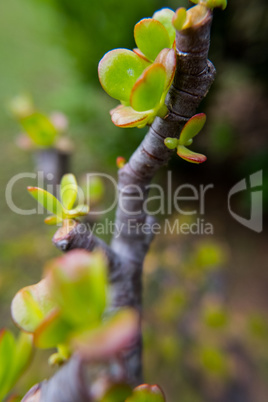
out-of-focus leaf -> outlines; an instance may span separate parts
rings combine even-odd
[[[196,153],[181,145],[179,145],[177,149],[177,154],[183,159],[189,162],[198,164],[201,163],[205,162],[207,158],[206,156],[198,153]]]
[[[30,95],[28,94],[23,94],[15,96],[13,99],[12,98],[8,105],[8,108],[13,115],[17,118],[19,119],[30,115],[34,113],[34,108],[33,101]]]
[[[155,63],[160,63],[164,66],[166,71],[166,75],[165,90],[167,90],[170,86],[173,80],[175,74],[176,66],[176,54],[174,49],[163,49],[156,58]]]
[[[33,352],[33,339],[32,335],[24,332],[21,332],[16,340],[15,351],[14,349],[13,368],[10,374],[9,380],[10,384],[10,387],[13,387],[16,382],[21,375],[27,367],[31,359]]]
[[[41,348],[50,348],[55,347],[60,344],[65,342],[73,329],[73,326],[69,323],[65,321],[60,310],[54,310],[45,318],[35,331],[34,336],[34,343],[36,347]],[[79,314],[79,312],[76,313]]]
[[[134,32],[135,41],[137,46],[140,50],[147,58],[153,62],[162,49],[170,47],[170,38],[168,32],[162,23],[152,18],[143,19],[135,25]]]
[[[227,0],[206,0],[202,1],[202,4],[207,7],[211,9],[218,7],[222,8],[224,10],[227,6]],[[201,1],[199,0],[191,0],[192,3],[198,4]]]
[[[132,395],[125,401],[128,402],[165,402],[165,397],[161,389],[156,385],[152,385],[144,384],[135,388]]]
[[[73,206],[76,200],[78,190],[77,183],[75,176],[72,174],[66,174],[62,177],[61,182],[60,188],[61,194],[61,200],[64,208],[68,209],[68,210],[72,209]]]
[[[123,384],[116,384],[112,385],[102,398],[100,402],[125,402],[126,398],[132,394],[132,390],[130,386],[126,384],[122,383]]]
[[[105,188],[103,180],[99,177],[95,176],[91,177],[90,178],[83,187],[86,201],[89,205],[94,204],[102,200],[103,197],[105,192]]]
[[[30,360],[32,353],[32,336],[22,332],[16,340],[11,332],[7,330],[2,330],[0,333],[0,398],[1,402],[4,398],[10,391],[13,387],[20,376],[28,364]]]
[[[118,312],[111,318],[106,320],[103,325],[97,328],[86,331],[71,339],[74,349],[81,353],[87,360],[106,360],[116,355],[125,348],[130,346],[136,338],[139,326],[139,318],[137,312],[129,308],[127,308]]]
[[[12,365],[14,364],[15,344],[15,340],[13,335],[9,330],[3,329],[0,333],[0,363],[1,361],[0,368],[0,396],[2,401],[4,397],[9,391],[9,374],[12,369]]]
[[[130,50],[124,49],[115,49],[105,54],[99,63],[98,72],[101,84],[106,92],[112,97],[121,101],[128,103],[132,87],[138,78],[149,64],[146,60]]]
[[[183,7],[179,7],[181,8],[178,8],[173,16],[172,22],[175,29],[179,31],[182,30],[187,17],[187,10]]]
[[[62,218],[63,212],[63,208],[60,202],[50,193],[40,188],[36,187],[28,187],[27,189],[28,191],[32,196],[34,198],[45,208],[50,212],[59,217],[60,218]]]
[[[99,252],[90,253],[83,250],[74,250],[59,258],[53,260],[46,266],[46,273],[51,291],[56,301],[62,312],[63,318],[75,326],[86,326],[94,325],[100,322],[104,310],[106,306],[107,288],[107,281],[106,264],[103,255]]]
[[[52,146],[56,138],[58,133],[55,127],[49,119],[45,116],[38,112],[35,112],[30,115],[25,116],[20,119],[22,126],[25,131],[36,145],[43,147],[48,147]]]
[[[199,114],[195,115],[191,118],[189,120],[184,126],[181,133],[179,141],[180,145],[186,145],[188,141],[198,134],[202,129],[206,121],[206,116],[203,112]]]
[[[203,313],[203,318],[205,325],[211,328],[216,329],[222,329],[227,326],[228,320],[228,316],[227,311],[222,307],[224,306],[216,305],[215,306],[210,304],[210,305],[205,306]]]
[[[58,216],[52,215],[54,216],[50,216],[46,218],[45,218],[44,222],[48,225],[57,225],[57,224],[62,222],[62,218],[56,217]]]
[[[130,100],[131,105],[134,110],[141,112],[148,110],[153,109],[159,104],[164,90],[166,78],[166,73],[165,69],[163,65],[159,63],[154,63],[146,69],[139,79],[136,82],[132,90]]]
[[[163,24],[163,25],[166,29],[169,35],[170,41],[170,46],[168,47],[172,47],[174,42],[176,33],[174,28],[172,24],[172,19],[174,15],[174,11],[168,8],[164,8],[154,13],[152,18],[157,20],[161,23]]]
[[[119,105],[117,108],[111,110],[110,112],[112,121],[116,126],[123,127],[142,127],[146,125],[148,120],[148,113],[146,112],[139,112],[135,111],[132,107],[128,106]]]
[[[78,205],[77,207],[71,210],[66,211],[65,214],[70,219],[75,217],[84,216],[88,214],[89,212],[89,206],[87,205]]]
[[[34,285],[26,287],[22,289],[17,293],[12,301],[11,308],[12,317],[15,323],[21,328],[25,331],[33,333],[41,323],[45,317],[55,309],[55,302],[51,295],[51,293],[46,279],[43,279],[38,283]]]
[[[204,346],[206,347],[201,347],[197,355],[199,357],[201,366],[202,366],[203,371],[204,369],[208,372],[212,374],[220,377],[224,377],[226,374],[228,369],[227,366],[227,358],[224,353],[219,349],[214,347]]]

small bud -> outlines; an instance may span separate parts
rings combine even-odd
[[[185,8],[181,7],[177,9],[173,17],[172,22],[173,25],[175,29],[179,31],[179,30],[183,29],[183,26],[186,20],[187,16],[187,12]]]
[[[126,159],[123,157],[119,156],[118,158],[117,156],[116,163],[116,164],[119,169],[123,168],[126,163]]]
[[[165,139],[164,142],[167,148],[171,149],[175,149],[178,145],[178,139],[169,137]]]

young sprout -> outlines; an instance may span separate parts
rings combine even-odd
[[[183,159],[189,162],[198,164],[204,162],[207,158],[203,155],[192,151],[187,148],[193,143],[193,138],[200,132],[204,125],[206,121],[206,116],[203,112],[199,114],[195,115],[186,123],[181,132],[179,139],[167,137],[164,142],[169,149],[173,149],[177,148],[177,154]]]
[[[227,7],[227,0],[190,0],[197,5],[192,7],[187,10],[182,7],[177,9],[172,19],[172,23],[175,29],[179,31],[185,29],[195,26],[202,22],[209,13],[209,10],[212,10],[217,7],[224,9]]]
[[[47,191],[37,187],[28,187],[28,192],[47,210],[53,214],[45,219],[45,223],[49,225],[55,225],[61,223],[65,220],[72,219],[87,215],[89,211],[88,205],[80,204],[74,207],[77,197],[78,193],[78,188],[76,180],[74,174],[67,174],[62,177],[60,187],[61,203],[57,198]]]

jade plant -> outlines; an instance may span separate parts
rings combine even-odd
[[[97,237],[77,219],[88,213],[88,207],[77,202],[78,190],[76,180],[72,174],[63,175],[60,187],[60,200],[45,190],[35,187],[28,187],[29,193],[52,214],[44,221],[49,224],[62,224],[52,239],[56,247],[67,254],[48,263],[45,268],[43,278],[39,283],[24,288],[17,293],[12,303],[12,315],[15,322],[22,331],[31,334],[35,346],[41,348],[57,348],[49,359],[50,363],[62,366],[54,377],[31,389],[22,401],[93,402],[162,402],[166,400],[159,386],[144,384],[142,365],[142,332],[141,327],[143,262],[153,238],[154,217],[150,216],[144,207],[148,194],[148,186],[159,168],[167,163],[175,148],[182,159],[199,164],[207,158],[188,149],[194,138],[204,126],[206,117],[203,113],[195,114],[200,102],[207,94],[215,76],[215,70],[208,58],[213,7],[225,8],[226,0],[198,0],[196,5],[187,10],[182,7],[175,11],[165,8],[154,13],[153,17],[143,19],[135,25],[134,36],[137,47],[133,51],[126,49],[116,49],[109,52],[100,60],[98,71],[101,85],[110,96],[120,101],[120,105],[111,111],[112,122],[119,127],[150,127],[140,146],[133,154],[128,162],[122,157],[117,158],[119,201],[114,224],[122,230],[114,235],[110,246]],[[23,122],[31,126],[37,115],[29,114]],[[47,145],[54,135],[52,128]],[[52,127],[43,119],[45,127]]]

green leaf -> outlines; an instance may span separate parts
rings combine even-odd
[[[68,322],[77,327],[94,325],[99,322],[106,306],[107,290],[106,264],[103,255],[99,252],[90,253],[83,250],[74,250],[61,257],[53,260],[47,265],[46,270],[47,276],[49,283],[49,287],[57,303],[61,310],[63,318]]]
[[[169,137],[167,137],[164,141],[165,144],[167,148],[172,149],[173,149],[177,148],[178,144],[178,139]]]
[[[68,210],[72,209],[77,197],[78,189],[77,182],[75,176],[72,174],[66,174],[62,177],[61,182],[60,188],[61,194],[61,200],[64,208]]]
[[[155,63],[159,63],[163,65],[166,71],[165,91],[169,88],[173,80],[175,74],[176,66],[176,54],[174,49],[163,49],[156,58]]]
[[[54,310],[45,318],[36,330],[34,334],[34,342],[35,346],[42,349],[55,347],[60,344],[65,342],[73,329],[73,326],[64,319],[60,310]]]
[[[63,219],[62,221],[62,218],[60,218],[54,215],[50,216],[46,218],[45,218],[44,222],[48,225],[57,225],[58,223],[62,223]]]
[[[33,352],[33,339],[32,335],[24,332],[20,332],[19,336],[16,340],[16,344],[14,352],[13,365],[12,371],[10,373],[9,384],[10,382],[10,390],[14,386],[17,381],[27,367],[30,362]]]
[[[219,7],[223,9],[224,10],[227,6],[227,0],[202,0],[202,5],[206,6],[208,8],[213,9],[217,7]],[[191,2],[196,4],[200,3],[200,0],[191,0]]]
[[[141,49],[135,48],[134,47],[133,52],[135,53],[140,57],[142,58],[147,62],[149,63],[147,64],[151,64],[150,59],[149,61],[147,57],[146,59],[146,56],[139,50]]]
[[[51,295],[48,285],[47,280],[43,279],[35,285],[29,286],[22,289],[16,294],[12,301],[11,308],[12,317],[15,323],[22,329],[27,332],[33,333],[48,314],[55,309],[55,302]]]
[[[38,112],[35,112],[30,115],[25,116],[20,119],[21,124],[24,130],[29,136],[36,145],[43,147],[49,147],[53,145],[58,133],[55,127],[47,117]]]
[[[137,46],[140,50],[147,58],[153,62],[162,49],[170,47],[170,38],[168,32],[162,23],[152,18],[143,19],[135,25],[134,31],[134,35]]]
[[[16,340],[11,332],[7,330],[2,330],[0,333],[0,363],[1,361],[0,370],[0,400],[2,401],[4,397],[8,394],[13,387],[20,376],[28,364],[32,355],[32,350],[33,344],[31,335],[21,332],[19,336]]]
[[[196,153],[181,145],[179,145],[177,149],[177,154],[183,159],[189,162],[198,164],[206,161],[207,157],[201,154],[197,153]]]
[[[163,393],[160,388],[156,385],[152,385],[144,384],[135,388],[132,395],[125,401],[128,402],[165,402],[165,397]]]
[[[187,16],[187,10],[183,7],[181,7],[177,9],[173,17],[173,18],[172,22],[175,29],[179,31],[183,29],[184,23],[186,22]]]
[[[154,63],[146,69],[140,78],[136,82],[132,90],[130,100],[131,106],[135,111],[141,112],[153,109],[159,105],[164,90],[166,78],[166,73],[165,69],[163,65],[159,63]]]
[[[128,106],[119,105],[117,108],[111,110],[110,112],[112,121],[116,126],[121,127],[143,127],[147,124],[148,118],[148,112],[139,112],[135,111],[132,107]]]
[[[191,139],[199,133],[203,127],[206,121],[206,116],[203,112],[199,114],[195,115],[191,118],[189,120],[184,126],[180,135],[179,144],[182,145],[186,145],[190,139]]]
[[[174,11],[168,8],[162,8],[162,9],[154,13],[152,18],[159,21],[166,29],[169,35],[170,41],[170,46],[168,47],[172,47],[175,39],[176,32],[172,24],[172,19],[174,15]]]
[[[76,217],[85,216],[89,213],[89,206],[87,205],[78,205],[77,207],[71,210],[66,211],[65,214],[66,217],[71,219]]]
[[[40,204],[50,212],[52,212],[52,213],[60,218],[62,218],[63,210],[61,203],[50,193],[40,188],[36,187],[27,187],[28,192],[32,195],[32,197],[36,199]]]
[[[0,400],[3,400],[5,395],[9,392],[10,388],[9,378],[9,374],[12,369],[12,364],[14,364],[15,344],[15,340],[13,334],[9,331],[4,329],[0,331],[0,363],[1,361],[0,368]]]
[[[112,385],[102,398],[100,402],[124,402],[128,396],[130,396],[132,393],[131,387],[128,385],[123,383],[121,384],[116,384]]]
[[[149,64],[146,60],[130,50],[124,49],[116,49],[109,52],[103,57],[99,63],[98,71],[100,82],[105,91],[113,98],[129,103],[129,99],[132,87],[138,78]]]

